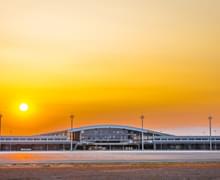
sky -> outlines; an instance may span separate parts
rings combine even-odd
[[[2,126],[2,133],[6,135],[28,135],[70,128],[70,114],[75,114],[74,127],[98,124],[119,124],[141,127],[140,115],[145,114],[144,124],[145,128],[180,134],[208,134],[208,115],[213,114],[213,128],[216,134],[220,134],[220,26],[220,0],[86,0],[0,0],[0,111],[3,115]],[[29,105],[29,112],[20,112],[18,108],[23,101]]]

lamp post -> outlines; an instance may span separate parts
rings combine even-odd
[[[2,117],[3,117],[1,113],[0,115],[0,152],[1,150],[1,136],[2,134],[1,135],[2,123]]]
[[[209,140],[210,148],[210,152],[212,149],[212,121],[213,117],[211,115],[208,117],[209,121]]]
[[[141,117],[142,129],[141,140],[142,148],[142,152],[144,149],[144,133],[143,135],[144,126],[143,128],[144,122],[144,115],[141,115],[140,119]]]
[[[71,131],[73,127],[73,125],[74,115],[72,114],[70,115],[70,119],[71,123],[70,121],[71,127]],[[70,132],[70,138],[71,144],[69,145],[71,145],[70,149],[72,152],[73,148],[72,150],[73,141],[72,143],[73,139],[72,136],[72,132]]]

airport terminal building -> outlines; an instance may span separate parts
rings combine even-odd
[[[97,125],[93,126],[87,126],[78,128],[68,129],[63,131],[59,131],[50,133],[33,136],[0,136],[0,147],[1,151],[26,151],[30,150],[35,151],[65,151],[74,150],[72,151],[81,150],[211,150],[220,150],[220,136],[178,136],[145,129],[127,126],[115,125]]]

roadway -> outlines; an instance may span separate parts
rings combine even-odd
[[[28,163],[35,164],[42,163],[46,164],[55,163],[98,163],[133,163],[150,162],[148,163],[154,162],[158,163],[175,162],[220,162],[220,151],[160,151],[142,151],[144,152],[138,151],[87,151],[59,152],[55,151],[53,152],[0,152],[0,165],[13,164],[23,164]]]

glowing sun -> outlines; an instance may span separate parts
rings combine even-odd
[[[19,107],[20,111],[24,112],[28,111],[29,107],[28,104],[24,103],[21,103]]]

